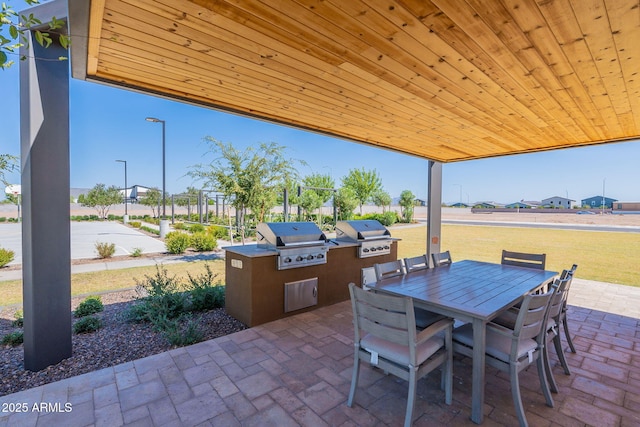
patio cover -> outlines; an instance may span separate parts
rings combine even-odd
[[[640,10],[638,0],[353,0],[262,0],[92,0],[70,0],[73,76],[169,97],[403,152],[442,163],[634,139],[640,137]]]

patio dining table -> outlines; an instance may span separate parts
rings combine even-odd
[[[464,260],[445,266],[417,271],[401,276],[377,281],[373,287],[375,291],[398,296],[407,296],[413,298],[415,306],[465,322],[470,322],[473,327],[472,406],[471,420],[478,424],[482,423],[484,395],[486,324],[499,314],[519,302],[526,294],[544,287],[557,276],[558,272],[468,260]]]

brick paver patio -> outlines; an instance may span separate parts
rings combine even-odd
[[[395,426],[403,423],[408,383],[364,365],[354,407],[346,407],[351,375],[353,344],[350,303],[344,302],[227,336],[57,382],[0,398],[0,426],[298,426]],[[528,420],[531,426],[640,426],[640,289],[575,279],[571,290],[569,320],[578,354],[566,353],[572,370],[572,376],[565,376],[558,364],[553,369],[561,391],[554,395],[555,408],[548,408],[540,391],[535,366],[521,374],[521,386]],[[454,402],[449,406],[444,404],[437,371],[419,383],[415,426],[473,425],[469,419],[471,364],[469,359],[456,356],[454,366]],[[486,376],[485,426],[512,426],[517,424],[510,393],[508,377],[489,367]],[[556,363],[555,353],[551,349],[552,361]]]

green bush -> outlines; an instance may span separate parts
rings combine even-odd
[[[104,307],[100,296],[90,296],[80,303],[74,312],[74,317],[83,317],[104,311]]]
[[[155,325],[159,323],[162,323],[163,319],[172,319],[177,317],[187,311],[188,303],[188,295],[180,291],[180,285],[175,277],[169,277],[166,270],[156,266],[156,272],[154,276],[145,275],[145,279],[141,281],[136,280],[138,292],[142,296],[137,303],[132,306],[125,315],[126,320],[133,323],[150,322]]]
[[[132,257],[139,257],[141,256],[143,252],[143,248],[135,247],[137,248],[133,248],[133,250],[131,254]]]
[[[12,323],[13,328],[14,327],[23,327],[24,323],[23,310],[17,310],[15,314],[14,315],[14,319],[15,319]]]
[[[140,228],[142,224],[140,221],[129,221],[129,225],[134,228]]]
[[[212,225],[207,228],[207,233],[211,235],[215,238],[224,240],[228,239],[228,231],[226,227],[216,225]]]
[[[146,226],[145,227],[144,225],[140,227],[140,229],[150,233],[153,234],[159,235],[160,234],[159,230]]]
[[[203,231],[193,234],[191,237],[190,246],[194,248],[198,252],[208,251],[212,251],[217,247],[217,243],[216,239],[212,236]]]
[[[3,267],[14,260],[14,251],[8,250],[9,249],[0,248],[0,267]]]
[[[184,230],[185,228],[185,224],[181,222],[176,222],[178,223],[173,224],[173,228],[176,230]]]
[[[173,319],[168,321],[162,326],[161,331],[163,335],[172,346],[182,346],[191,345],[202,341],[204,337],[204,333],[198,323],[191,316],[185,315],[178,319]]]
[[[73,327],[74,333],[78,334],[94,332],[101,328],[102,324],[99,318],[91,316],[87,317],[84,317],[76,322]]]
[[[205,264],[206,272],[200,275],[194,277],[187,273],[189,282],[187,286],[191,298],[190,307],[192,311],[204,311],[224,307],[225,303],[225,287],[221,284],[217,274],[212,273],[210,266]]]
[[[109,258],[113,256],[116,250],[115,245],[114,243],[100,242],[96,242],[95,245],[96,252],[98,253],[99,258],[106,259],[104,258]]]
[[[5,345],[10,345],[14,347],[23,343],[24,339],[23,332],[19,331],[15,331],[6,335],[2,338],[2,344]]]
[[[174,254],[180,254],[184,253],[189,246],[190,242],[190,236],[184,233],[178,231],[174,231],[169,233],[165,236],[165,245],[169,253]]]
[[[7,218],[5,217],[0,217],[0,222],[6,222]]]
[[[205,228],[204,225],[203,225],[199,223],[195,223],[190,225],[189,230],[190,232],[195,234],[196,233],[204,232]]]

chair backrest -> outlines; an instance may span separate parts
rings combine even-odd
[[[514,341],[518,340],[535,339],[540,343],[544,343],[546,332],[546,325],[548,317],[548,310],[551,299],[554,294],[555,290],[553,289],[543,294],[528,294],[522,302],[513,332]],[[516,348],[513,348],[512,355],[517,354]]]
[[[415,363],[416,330],[413,303],[409,297],[395,297],[373,292],[364,291],[354,284],[350,282],[349,289],[352,304],[354,328],[356,343],[359,344],[362,337],[367,334],[401,345],[409,346],[410,360]]]
[[[377,277],[374,267],[366,267],[361,269],[361,284],[362,288],[366,290],[370,289],[371,285],[377,281]]]
[[[571,278],[569,274],[564,274],[568,271],[566,269],[561,275],[561,277],[555,280],[550,289],[554,291],[553,295],[549,304],[549,312],[548,317],[554,319],[557,321],[566,301],[568,293],[568,285],[570,284]]]
[[[427,254],[409,258],[404,258],[404,263],[407,274],[413,271],[428,269],[429,265]]]
[[[571,284],[574,277],[574,274],[577,268],[577,264],[573,264],[570,270],[564,270],[561,275],[560,279],[567,279],[566,290],[565,288],[564,297],[562,311],[565,312],[568,298],[568,296]]]
[[[433,253],[432,256],[434,267],[437,267],[451,264],[452,263],[452,259],[449,251],[443,251],[445,252],[437,253]]]
[[[546,254],[537,254],[516,252],[503,250],[502,255],[501,263],[504,265],[509,265],[521,267],[533,268],[543,270],[545,269],[546,258]]]
[[[405,274],[404,264],[402,260],[396,260],[383,263],[379,263],[374,265],[377,280],[400,276]]]

